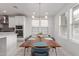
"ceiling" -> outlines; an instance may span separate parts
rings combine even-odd
[[[62,8],[67,6],[69,3],[39,3],[41,4],[37,3],[0,3],[0,15],[23,15],[30,16],[35,15],[37,17],[41,16],[41,17],[46,15],[49,16],[53,16],[57,14]],[[6,11],[6,12],[3,11],[7,10]],[[35,12],[35,14],[32,13]]]

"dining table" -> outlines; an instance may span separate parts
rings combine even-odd
[[[31,38],[28,40],[23,42],[20,46],[21,47],[25,48],[24,49],[24,55],[25,57],[25,52],[27,47],[27,51],[28,53],[28,48],[37,47],[41,48],[41,47],[54,48],[55,50],[56,56],[57,54],[56,48],[61,47],[61,45],[59,45],[57,41],[55,41],[50,38],[43,38],[45,37],[41,38],[41,41],[40,39],[36,37],[37,38]],[[33,44],[38,42],[44,42],[48,45],[44,46],[42,45],[43,46],[38,45],[34,46]]]

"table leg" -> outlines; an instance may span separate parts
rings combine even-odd
[[[55,49],[54,47],[55,51],[56,57],[57,55],[56,46]]]
[[[52,47],[52,53],[54,51]]]
[[[26,48],[24,48],[24,57],[26,54]]]

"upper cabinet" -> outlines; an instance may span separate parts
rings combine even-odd
[[[23,25],[23,20],[24,22],[23,17],[24,16],[15,16],[15,22],[16,20],[15,25]]]
[[[17,25],[23,25],[24,23],[25,16],[9,16],[9,27],[15,27]]]
[[[13,16],[9,16],[9,27],[15,27],[15,17]]]

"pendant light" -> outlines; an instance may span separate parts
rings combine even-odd
[[[3,16],[4,21],[2,22],[6,23],[6,18],[7,17]]]
[[[39,21],[41,19],[40,16],[40,10],[41,12],[40,7],[40,2],[39,4]]]

